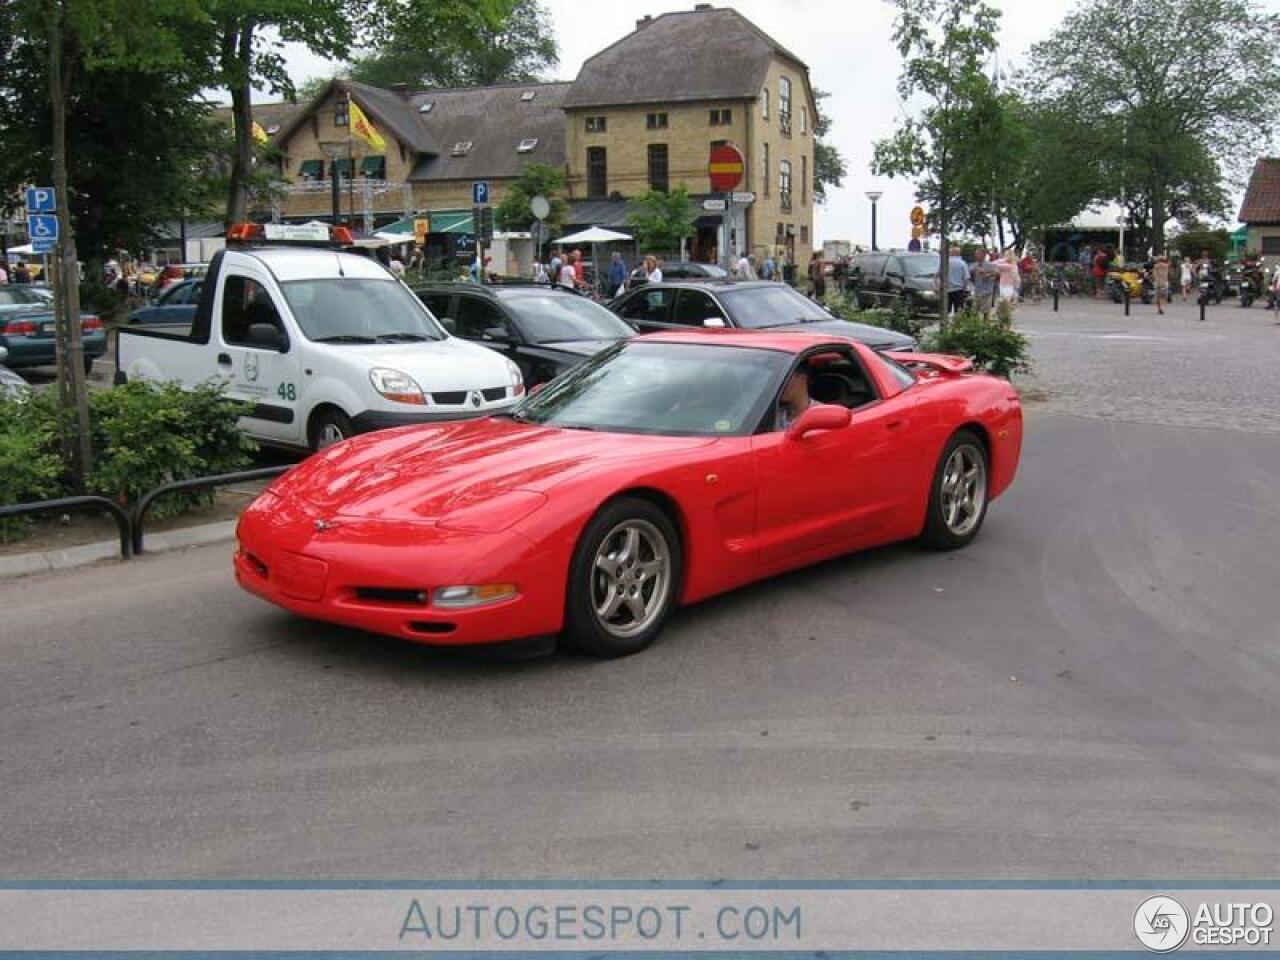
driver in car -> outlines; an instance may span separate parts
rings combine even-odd
[[[816,403],[809,393],[808,372],[802,368],[794,372],[788,381],[780,397],[776,421],[778,430],[786,430],[803,412]]]

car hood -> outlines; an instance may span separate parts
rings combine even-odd
[[[769,329],[793,330],[800,332],[830,334],[853,338],[877,350],[892,349],[896,350],[909,349],[915,345],[915,341],[909,336],[889,329],[861,323],[833,318],[829,320],[796,323]]]
[[[484,389],[506,385],[509,379],[507,362],[503,355],[460,338],[450,337],[440,341],[375,344],[316,344],[334,351],[335,356],[357,360],[368,368],[385,367],[409,374],[426,392],[436,392]]]
[[[523,423],[507,418],[487,418],[403,428],[360,436],[315,455],[275,482],[270,489],[316,517],[346,517],[399,522],[439,522],[466,512],[477,523],[487,523],[485,511],[501,510],[514,523],[543,503],[551,489],[584,472],[602,469],[644,469],[678,453],[717,442],[715,438],[660,437],[563,429]]]
[[[611,339],[571,340],[544,342],[531,345],[535,349],[552,351],[584,357],[589,357],[613,345],[623,338]]]

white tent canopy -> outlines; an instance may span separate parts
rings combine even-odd
[[[584,230],[560,238],[551,242],[555,244],[587,244],[606,243],[622,241],[629,241],[633,238],[627,234],[614,231],[598,226],[593,226]]]

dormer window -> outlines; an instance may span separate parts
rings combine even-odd
[[[276,124],[268,126],[267,131],[268,135],[274,135],[280,131],[280,125]]]
[[[465,156],[471,149],[473,145],[473,141],[459,141],[454,144],[451,150],[451,155],[456,157],[459,156]]]
[[[527,138],[521,140],[517,147],[517,153],[528,153],[534,150],[538,143],[538,138]]]
[[[429,101],[424,103],[418,108],[418,112],[425,115],[431,112],[434,106],[434,102]]]
[[[524,91],[521,95],[521,102],[529,102],[535,99],[536,95],[536,91],[528,90],[530,91]]]

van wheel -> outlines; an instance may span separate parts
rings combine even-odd
[[[318,413],[313,417],[310,428],[309,443],[312,451],[319,451],[350,438],[355,434],[350,420],[342,411],[335,409],[327,409]]]

